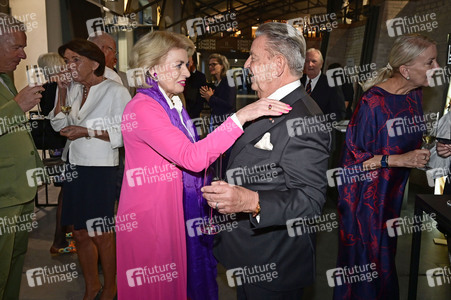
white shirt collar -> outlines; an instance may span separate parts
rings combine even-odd
[[[163,95],[170,109],[176,109],[179,115],[181,121],[183,125],[186,129],[187,131],[190,135],[194,143],[195,139],[192,133],[188,128],[184,122],[182,115],[183,104],[182,103],[181,99],[176,95],[175,95],[170,99],[167,95],[165,91],[158,85],[158,87],[160,91]],[[172,102],[171,100],[172,98]],[[174,101],[174,105],[173,103]]]
[[[179,113],[181,113],[182,109],[182,105],[183,107],[181,100],[178,96],[175,95],[170,99],[162,88],[158,85],[159,88],[169,106],[170,109],[176,108]],[[172,98],[172,102],[171,100]]]
[[[315,78],[311,79],[307,76],[306,77],[305,87],[308,83],[310,79],[311,81],[311,90],[312,92],[315,87],[322,73],[321,70],[318,75]]]
[[[266,98],[276,100],[280,100],[289,94],[301,85],[300,80],[296,80],[292,82],[283,86],[278,89],[273,93],[269,96]]]

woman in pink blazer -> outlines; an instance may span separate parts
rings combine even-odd
[[[212,254],[212,236],[205,235],[193,225],[204,217],[207,206],[200,192],[203,182],[203,170],[228,149],[243,132],[242,125],[263,115],[278,116],[292,109],[285,104],[274,100],[262,99],[240,110],[204,139],[199,141],[194,127],[180,100],[176,95],[183,92],[185,80],[190,74],[187,68],[188,60],[194,49],[193,43],[181,34],[158,31],[143,36],[133,48],[131,65],[134,69],[133,74],[145,73],[145,88],[138,89],[138,94],[127,104],[122,120],[122,131],[126,154],[125,163],[125,173],[116,221],[117,242],[118,286],[118,299],[217,299],[216,262]]]

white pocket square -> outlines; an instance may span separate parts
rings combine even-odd
[[[269,150],[270,152],[273,148],[273,146],[270,141],[270,133],[268,132],[263,135],[263,137],[253,146],[256,148],[264,150]]]

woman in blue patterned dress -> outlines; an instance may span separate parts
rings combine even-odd
[[[378,71],[378,75],[362,85],[365,92],[362,96],[351,119],[346,134],[346,144],[342,156],[342,168],[340,172],[338,209],[340,218],[340,230],[337,269],[331,270],[328,275],[335,285],[334,299],[399,299],[399,290],[395,264],[395,256],[397,239],[389,220],[399,217],[405,187],[411,168],[424,167],[430,156],[429,150],[421,149],[423,131],[426,129],[422,107],[422,87],[428,86],[427,71],[438,67],[436,60],[437,53],[435,42],[421,35],[406,35],[397,38],[390,52],[388,65]]]

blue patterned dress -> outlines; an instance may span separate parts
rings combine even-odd
[[[417,88],[406,95],[394,95],[378,87],[371,87],[362,97],[356,108],[346,133],[346,145],[343,150],[342,157],[341,181],[337,184],[339,192],[338,207],[340,223],[339,249],[337,267],[339,279],[333,277],[335,287],[333,299],[362,299],[366,300],[379,299],[399,299],[399,290],[395,262],[397,238],[388,236],[386,221],[399,217],[405,188],[410,172],[410,168],[381,168],[371,171],[362,170],[362,163],[376,155],[385,155],[402,154],[420,148],[425,125],[422,107],[422,90]],[[362,271],[366,269],[377,275],[368,280],[362,280]],[[352,275],[361,275],[349,281]],[[363,272],[366,277],[368,272]],[[371,264],[374,269],[369,268]]]

